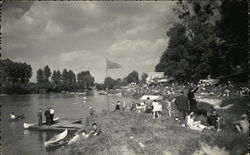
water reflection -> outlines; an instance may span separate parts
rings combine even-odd
[[[30,134],[29,131],[30,130],[24,129],[24,134],[25,136]]]

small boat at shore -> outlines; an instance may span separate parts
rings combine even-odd
[[[63,132],[57,135],[56,135],[47,141],[45,143],[44,141],[45,147],[48,147],[49,145],[53,146],[53,143],[55,146],[56,143],[63,140],[68,134],[68,130],[66,128]]]
[[[14,119],[10,118],[10,120],[11,122],[16,121],[18,121],[24,119],[24,114],[23,114],[16,116]]]

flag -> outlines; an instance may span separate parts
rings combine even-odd
[[[123,67],[119,64],[108,60],[106,61],[107,65],[107,69],[116,69],[121,68]]]

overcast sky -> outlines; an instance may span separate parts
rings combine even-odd
[[[175,20],[175,16],[172,10],[173,2],[169,1],[161,2],[72,2],[5,2],[2,7],[2,58],[9,58],[14,61],[26,62],[32,65],[33,71],[32,81],[36,81],[36,71],[48,64],[52,70],[72,69],[76,74],[82,71],[89,70],[97,82],[103,82],[105,75],[105,58],[118,63],[124,67],[121,69],[109,70],[109,75],[113,78],[123,78],[134,70],[138,71],[140,75],[144,72],[148,73],[154,70],[155,65],[159,62],[160,56],[167,46],[168,40],[166,32],[172,25]]]

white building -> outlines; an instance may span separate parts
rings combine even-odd
[[[147,74],[149,75],[148,76],[146,80],[147,80],[147,83],[151,82],[155,79],[165,78],[164,77],[164,72],[151,72]]]

